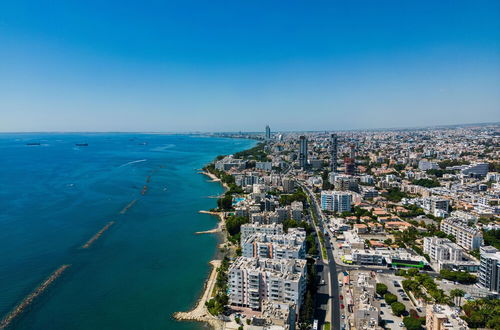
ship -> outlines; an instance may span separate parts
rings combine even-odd
[[[76,143],[75,145],[79,147],[89,146],[88,145],[88,143]]]
[[[40,146],[40,143],[38,142],[29,142],[25,144],[28,146]]]

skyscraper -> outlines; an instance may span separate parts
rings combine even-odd
[[[337,159],[338,156],[337,151],[338,153],[337,144],[337,135],[335,134],[331,134],[331,171],[333,172],[337,172],[337,168],[338,166]]]
[[[299,164],[302,169],[306,169],[307,165],[308,153],[307,138],[304,136],[300,136],[299,139],[300,144],[299,151]]]
[[[265,129],[265,138],[266,140],[270,140],[271,138],[271,131],[269,125],[267,125]]]

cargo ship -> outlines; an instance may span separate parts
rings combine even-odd
[[[88,146],[88,143],[77,143],[74,145],[81,147]]]
[[[38,142],[29,142],[25,144],[28,146],[40,146],[40,143]]]

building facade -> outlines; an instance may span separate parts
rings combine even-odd
[[[287,303],[295,304],[297,313],[302,304],[304,295],[306,288],[306,260],[298,259],[265,259],[238,257],[229,269],[229,303],[232,305],[250,308],[254,310],[261,310],[264,301]]]
[[[457,218],[449,218],[442,221],[440,228],[444,233],[453,235],[456,239],[456,243],[461,246],[465,249],[470,250],[478,249],[483,243],[483,238],[481,230],[476,228],[469,227],[467,223],[461,219]]]
[[[349,193],[338,191],[321,191],[321,208],[324,210],[338,212],[340,213],[345,212],[350,212],[352,209],[352,195]]]

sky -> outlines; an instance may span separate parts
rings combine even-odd
[[[145,131],[152,132],[219,131],[262,131],[267,123],[273,131],[361,129],[423,126],[500,121],[500,1],[422,0],[277,1],[271,0],[183,1],[38,1],[0,1],[0,132],[25,131]]]

